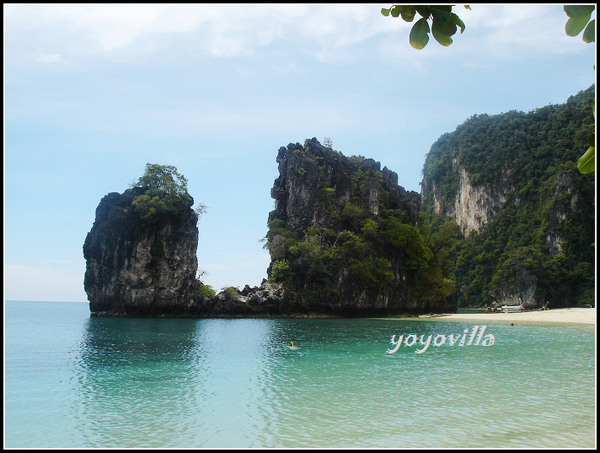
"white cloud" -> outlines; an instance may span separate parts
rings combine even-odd
[[[51,54],[44,54],[37,57],[37,61],[41,62],[42,63],[54,63],[58,62],[63,61],[63,59],[59,54],[53,53]]]
[[[506,5],[471,5],[472,10],[459,14],[466,25],[465,38],[470,37],[467,33],[471,31],[476,37],[476,46],[482,48],[489,54],[507,59],[514,59],[528,54],[533,55],[537,53],[553,55],[557,53],[582,51],[584,47],[581,38],[568,37],[565,32],[565,25],[568,19],[561,5],[527,4],[508,4]]]
[[[116,52],[136,45],[145,39],[159,39],[164,42],[172,39],[184,39],[187,49],[218,57],[245,56],[252,55],[257,50],[279,40],[285,40],[296,44],[301,43],[323,60],[328,61],[341,57],[348,58],[351,52],[340,53],[374,35],[399,28],[397,24],[381,15],[377,5],[351,5],[253,4],[123,4],[22,4],[5,6],[5,23],[9,24],[8,34],[35,30],[35,34],[29,33],[28,39],[38,41],[38,45],[44,47],[50,43],[62,50],[45,51],[45,55],[56,55],[71,52],[83,54]]]
[[[41,55],[37,60],[46,63],[59,61],[71,53],[87,55],[97,53],[108,55],[121,52],[120,58],[166,49],[170,52],[187,52],[192,55],[208,55],[216,57],[251,56],[260,49],[278,42],[290,44],[295,53],[307,54],[327,63],[347,62],[361,57],[360,45],[376,35],[383,44],[385,58],[411,59],[436,58],[441,47],[432,38],[429,47],[418,53],[408,45],[408,33],[412,25],[399,18],[382,17],[379,5],[371,4],[224,4],[152,4],[5,4],[6,34],[9,40],[16,33],[24,33]],[[466,24],[465,34],[456,34],[454,47],[460,47],[465,55],[480,50],[508,59],[526,52],[553,53],[576,50],[580,39],[566,37],[563,29],[567,19],[560,5],[516,4],[498,5],[472,5],[470,11],[456,5],[455,10]]]
[[[399,30],[395,33],[387,33],[381,36],[380,56],[400,65],[426,72],[431,66],[431,62],[445,62],[455,65],[461,64],[467,67],[487,67],[491,64],[498,64],[505,61],[532,60],[536,58],[555,58],[557,54],[570,52],[574,54],[589,50],[590,45],[582,42],[581,37],[568,37],[564,29],[567,19],[561,5],[527,4],[499,4],[483,5],[475,4],[468,10],[459,5],[453,9],[466,25],[464,33],[457,32],[453,39],[454,43],[448,47],[440,46],[432,36],[424,50],[418,51],[410,47],[408,37],[412,23],[406,23],[399,18],[390,20],[405,24],[405,28]]]

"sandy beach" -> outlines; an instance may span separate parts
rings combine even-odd
[[[515,313],[474,313],[439,315],[435,317],[441,319],[464,320],[470,320],[476,322],[498,321],[525,322],[569,323],[578,324],[596,324],[596,312],[595,308],[564,308],[562,309],[554,309],[538,311],[527,311]],[[424,315],[420,317],[426,318],[431,316]]]

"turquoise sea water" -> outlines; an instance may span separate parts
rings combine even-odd
[[[370,319],[251,319],[217,320],[90,318],[87,304],[65,303],[5,302],[5,447],[106,448],[146,447],[169,448],[217,447],[394,448],[518,448],[595,447],[595,326],[488,322],[484,333],[495,338],[491,346],[463,344],[434,346],[433,341],[473,331],[474,323],[444,320]],[[392,354],[391,336],[433,336],[429,347],[420,354],[405,342]],[[294,351],[284,347],[291,341],[301,348]]]

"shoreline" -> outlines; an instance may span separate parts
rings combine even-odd
[[[516,321],[533,322],[556,323],[585,324],[596,325],[596,308],[583,308],[575,307],[573,308],[566,308],[510,313],[458,313],[434,315],[422,315],[418,318],[425,319],[435,319],[464,320],[480,322],[483,321]]]

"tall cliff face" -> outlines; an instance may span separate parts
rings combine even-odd
[[[197,216],[189,206],[184,215],[165,217],[150,223],[142,222],[136,214],[132,204],[136,197],[143,194],[143,189],[135,188],[122,193],[110,193],[103,198],[97,208],[95,222],[84,243],[83,249],[86,266],[84,288],[88,296],[92,315],[113,316],[174,316],[189,313],[198,300],[196,277],[197,267],[196,251],[198,242]]]
[[[275,201],[275,210],[271,212],[269,220],[282,219],[291,230],[300,231],[310,226],[325,228],[332,224],[340,228],[339,209],[351,205],[362,209],[367,217],[377,220],[381,219],[380,205],[387,210],[394,210],[410,224],[416,224],[420,206],[420,196],[415,192],[408,192],[398,185],[398,175],[385,167],[382,171],[380,162],[360,156],[347,157],[320,144],[317,139],[306,140],[304,147],[297,143],[279,149],[277,160],[279,167],[279,176],[275,181],[270,194]]]
[[[593,302],[594,296],[594,176],[580,174],[576,166],[577,160],[587,149],[587,136],[595,129],[592,108],[596,89],[592,86],[561,105],[544,107],[528,113],[514,112],[493,116],[475,115],[451,133],[445,134],[431,147],[424,166],[422,188],[423,208],[426,212],[451,219],[458,224],[464,238],[454,254],[451,275],[458,285],[456,296],[460,305],[513,304],[522,299],[527,307],[555,306]]]
[[[506,180],[506,175],[499,175],[498,181],[494,184],[486,185],[475,185],[471,183],[471,177],[464,167],[459,166],[455,157],[452,162],[452,170],[456,172],[457,186],[456,194],[453,199],[445,200],[436,183],[425,180],[422,185],[422,191],[431,197],[433,204],[433,211],[436,215],[451,218],[456,221],[463,236],[467,238],[474,232],[481,233],[488,223],[495,219],[506,201],[506,193],[511,190]]]
[[[423,274],[432,253],[416,226],[420,207],[420,196],[414,192],[408,192],[398,185],[396,174],[373,160],[362,157],[347,157],[322,145],[314,138],[303,145],[293,144],[280,148],[277,159],[280,173],[271,191],[276,206],[269,216],[268,248],[272,259],[268,273],[270,280],[284,285],[289,295],[289,310],[329,314],[358,315],[417,313],[436,311],[454,311],[454,305],[446,298],[425,294]]]

